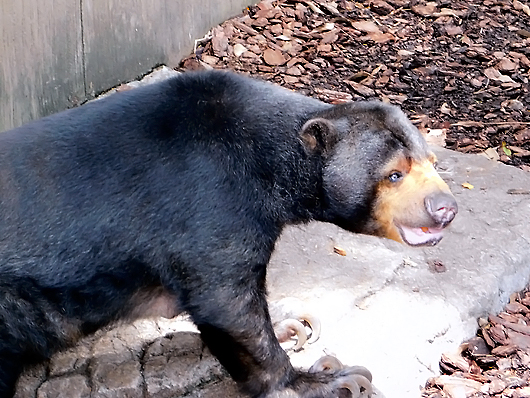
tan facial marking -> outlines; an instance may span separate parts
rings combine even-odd
[[[434,165],[436,157],[432,155],[419,162],[415,160],[401,156],[391,161],[387,166],[385,170],[387,176],[396,171],[401,173],[403,177],[399,182],[391,182],[387,177],[379,183],[376,194],[377,198],[374,209],[374,215],[377,225],[377,234],[399,242],[403,242],[395,222],[413,227],[424,228],[432,226],[432,220],[425,208],[425,197],[432,193],[439,192],[450,192],[448,187],[435,170]]]

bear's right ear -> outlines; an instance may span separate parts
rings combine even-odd
[[[329,120],[322,118],[314,118],[316,119],[311,119],[305,123],[301,130],[300,137],[306,149],[309,153],[319,153],[325,156],[330,153],[335,144],[338,142],[338,134],[333,124]]]

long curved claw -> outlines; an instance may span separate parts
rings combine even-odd
[[[361,392],[360,398],[369,397],[371,397],[373,393],[373,389],[371,381],[359,374],[355,375],[350,376],[353,377],[360,388]]]
[[[338,390],[339,389],[347,389],[351,394],[351,398],[358,398],[362,397],[361,392],[361,388],[354,379],[345,376],[338,379],[334,382],[334,389]]]
[[[371,383],[372,379],[372,374],[368,369],[362,366],[358,366],[344,367],[342,363],[334,356],[327,355],[319,359],[313,364],[309,370],[309,373],[319,373],[334,374],[339,377],[333,382],[333,388],[337,390],[342,389],[349,390],[351,398],[370,398],[373,393],[373,388]]]
[[[321,322],[317,317],[307,312],[304,304],[301,300],[291,297],[287,297],[275,302],[271,303],[269,307],[270,313],[272,318],[275,323],[282,319],[295,319],[299,321],[309,328],[312,332],[305,334],[309,334],[309,338],[306,343],[312,344],[319,339],[321,332]]]
[[[372,380],[372,375],[370,371],[365,367],[361,366],[350,366],[348,367],[344,367],[341,373],[342,375],[346,376],[355,375],[359,375],[363,377],[369,381],[370,383]]]
[[[280,343],[286,342],[290,340],[296,336],[297,340],[295,345],[289,349],[296,350],[294,351],[301,349],[308,339],[306,331],[304,326],[301,322],[296,319],[286,319],[276,325],[275,329],[275,333],[277,338]]]
[[[337,358],[333,356],[328,355],[320,358],[309,368],[309,373],[316,373],[320,372],[329,373],[334,373],[342,369],[343,369],[343,365]]]
[[[336,389],[345,388],[351,392],[351,398],[368,398],[372,396],[373,390],[371,382],[367,378],[362,375],[358,374],[351,374],[349,375],[340,377],[336,380],[334,384]]]
[[[311,333],[309,338],[307,341],[308,344],[311,344],[315,342],[319,339],[321,331],[321,324],[320,320],[316,317],[312,315],[308,314],[302,314],[301,316],[297,317],[296,318],[307,323],[311,329]]]

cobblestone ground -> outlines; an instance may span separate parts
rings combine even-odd
[[[240,397],[235,386],[217,361],[203,346],[198,334],[191,323],[180,316],[172,320],[141,320],[129,325],[124,325],[113,329],[101,331],[92,336],[81,341],[76,347],[57,354],[47,363],[30,368],[20,377],[15,398],[160,398],[172,397],[215,398],[221,397],[232,398]]]

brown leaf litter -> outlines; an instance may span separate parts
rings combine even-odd
[[[331,103],[362,99],[377,98],[400,105],[425,133],[443,130],[446,147],[463,152],[479,153],[488,151],[485,155],[530,171],[530,96],[529,92],[530,64],[530,23],[528,2],[516,0],[488,0],[473,2],[440,0],[436,1],[376,0],[353,1],[339,0],[265,0],[251,7],[242,14],[212,29],[211,36],[199,41],[195,52],[182,62],[181,69],[227,68],[262,78]],[[502,141],[512,150],[510,156],[503,150]]]

